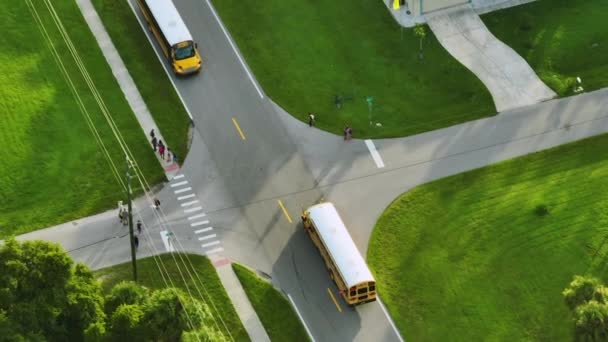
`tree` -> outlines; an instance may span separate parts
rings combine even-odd
[[[154,336],[157,341],[174,341],[179,340],[183,331],[186,330],[196,329],[201,323],[198,317],[196,322],[192,322],[194,326],[189,326],[194,316],[194,312],[188,311],[187,313],[182,303],[186,302],[182,299],[184,296],[178,289],[166,288],[168,289],[157,290],[152,294],[148,303],[144,309],[144,315],[142,319],[142,323],[146,328],[149,337]]]
[[[427,35],[425,26],[420,24],[416,24],[413,30],[415,36],[419,38],[420,45],[419,46],[419,58],[423,60],[423,40],[426,36]]]
[[[26,340],[75,341],[84,340],[84,330],[97,321],[103,321],[101,289],[87,267],[83,265],[75,265],[68,255],[57,244],[41,241],[28,241],[21,243],[9,238],[0,249],[0,310],[4,316],[3,320],[16,336],[23,336]]]
[[[112,339],[116,341],[124,341],[128,340],[133,341],[143,341],[145,339],[142,333],[141,319],[144,313],[141,306],[137,304],[122,304],[116,308],[111,317],[110,322]]]
[[[149,289],[131,281],[122,281],[116,285],[111,289],[110,294],[105,297],[105,305],[106,311],[109,315],[115,311],[117,307],[123,304],[135,304],[142,305],[146,304],[150,294]]]
[[[587,302],[591,300],[597,292],[603,293],[602,290],[598,291],[600,288],[600,284],[598,280],[594,278],[581,276],[576,275],[569,285],[562,293],[569,308],[573,310],[578,306]]]
[[[604,303],[600,303],[594,300],[588,302],[578,306],[575,311],[575,323],[578,338],[584,341],[604,341],[608,340],[608,306]]]

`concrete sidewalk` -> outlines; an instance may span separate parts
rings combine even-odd
[[[166,142],[160,130],[151,115],[144,101],[128,71],[93,6],[90,0],[76,0],[86,22],[91,30],[125,97],[137,119],[142,129],[146,135],[151,146],[152,146],[149,134],[152,129],[154,129],[156,138]],[[167,179],[172,179],[179,170],[179,165],[174,162],[168,163],[164,160],[160,158],[159,154],[155,153],[157,159],[165,172]]]
[[[481,80],[491,93],[497,110],[499,112],[535,104],[548,100],[557,95],[541,81],[525,60],[512,49],[497,39],[489,30],[470,6],[464,6],[456,9],[441,11],[427,16],[427,22],[435,35],[444,48],[455,58],[470,70]]]
[[[270,340],[266,332],[250,302],[241,284],[233,270],[230,261],[224,257],[210,256],[211,261],[215,267],[219,277],[226,290],[228,295],[231,299],[236,311],[251,339],[256,342],[261,341],[265,342]]]

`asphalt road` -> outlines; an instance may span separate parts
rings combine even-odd
[[[204,61],[202,73],[193,77],[183,78],[171,77],[194,120],[197,136],[182,171],[197,194],[222,243],[226,255],[271,275],[274,283],[291,296],[304,318],[316,341],[382,341],[395,341],[399,339],[377,302],[352,309],[338,299],[337,290],[329,278],[318,253],[302,231],[299,216],[300,209],[311,205],[323,198],[324,193],[316,188],[315,178],[300,154],[284,123],[272,102],[263,94],[242,63],[207,2],[198,0],[175,0],[175,4],[198,44]],[[198,242],[185,220],[182,225],[177,221],[173,223],[176,234],[188,249],[196,249]],[[167,204],[164,209],[169,213],[180,213],[177,201],[171,201],[171,187],[161,194]],[[328,288],[338,300],[339,308],[330,297]],[[278,204],[278,199],[283,203],[290,220]]]

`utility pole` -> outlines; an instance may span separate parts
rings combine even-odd
[[[137,270],[136,255],[133,226],[132,210],[131,195],[131,177],[129,172],[130,168],[130,161],[127,155],[126,160],[126,167],[127,187],[128,219],[129,227],[129,231],[131,251],[132,262],[133,274],[134,281],[137,282]]]

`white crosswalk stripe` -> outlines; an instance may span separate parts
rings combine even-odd
[[[177,187],[188,184],[188,181],[182,181],[177,183],[171,184],[171,187]]]
[[[206,228],[200,229],[195,231],[195,232],[193,233],[198,234],[210,231],[214,228],[212,227],[208,227]]]
[[[184,203],[181,204],[181,207],[185,207],[190,206],[194,204],[199,203],[199,200],[195,200],[191,201]]]
[[[216,237],[216,234],[211,234],[206,236],[200,237],[197,239],[200,241],[211,239]]]
[[[181,196],[177,198],[177,199],[181,201],[181,200],[185,200],[186,199],[195,197],[195,194],[190,194],[182,196]]]

